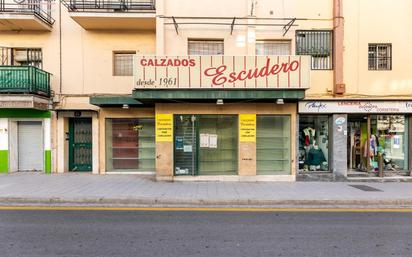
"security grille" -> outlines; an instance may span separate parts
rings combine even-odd
[[[369,44],[368,49],[368,66],[369,70],[391,70],[392,68],[392,53],[391,44]]]
[[[224,41],[222,40],[189,40],[188,43],[188,55],[223,55],[224,53]]]
[[[133,74],[133,58],[135,54],[135,52],[121,52],[116,53],[115,51],[114,56],[113,64],[114,66],[114,71],[113,69],[114,76],[132,76]]]
[[[42,49],[38,48],[14,48],[0,47],[0,61],[1,61],[0,65],[23,66],[33,66],[42,69]]]
[[[328,70],[333,69],[333,44],[332,31],[325,31],[312,30],[308,31],[296,31],[296,55],[311,55],[311,68],[314,70]]]
[[[257,41],[256,44],[256,55],[290,55],[291,43],[290,41],[283,41],[270,40],[266,41]]]

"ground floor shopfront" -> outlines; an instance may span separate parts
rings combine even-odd
[[[410,136],[411,126],[412,102],[406,101],[376,101],[354,100],[344,100],[340,101],[299,101],[299,148],[298,152],[299,160],[299,174],[309,173],[330,172],[340,176],[409,176],[411,164],[411,140]]]
[[[57,128],[60,132],[58,136],[64,143],[58,142],[61,172],[86,171],[103,174],[152,174],[162,180],[283,180],[290,181],[295,179],[296,170],[294,156],[296,156],[295,134],[296,126],[296,102],[282,104],[270,103],[227,103],[220,105],[213,103],[157,103],[150,107],[129,106],[125,108],[118,106],[111,106],[106,103],[96,111],[59,111],[57,117]],[[83,121],[83,126],[76,129],[76,124]],[[76,145],[77,142],[81,144],[72,150],[69,145]],[[89,128],[84,124],[89,119]]]
[[[1,109],[0,114],[0,173],[5,173],[31,171],[35,171],[49,173],[52,171],[51,140],[51,112],[34,109]]]
[[[294,181],[296,172],[295,158],[296,154],[296,138],[297,110],[296,101],[282,104],[270,103],[227,103],[220,105],[213,103],[156,103],[151,106],[120,106],[110,105],[107,101],[95,110],[59,110],[56,115],[57,123],[57,162],[58,172],[77,172],[88,171],[97,174],[153,174],[159,180],[279,180]]]
[[[158,179],[197,180],[224,179],[231,180],[294,180],[296,171],[294,163],[295,149],[295,134],[291,132],[296,130],[296,103],[279,105],[272,103],[261,103],[229,104],[222,106],[214,104],[173,104],[161,103],[156,105],[156,174]]]

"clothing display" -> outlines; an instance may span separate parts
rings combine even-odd
[[[369,151],[367,148],[367,140],[365,140],[364,149],[364,157],[368,157],[368,153],[369,155],[369,157],[373,157],[377,155],[378,151],[379,143],[375,135],[371,135],[369,143]]]
[[[370,115],[366,116],[358,115],[353,115],[348,118],[348,129],[350,137],[348,141],[348,148],[350,151],[348,163],[348,167],[354,171],[373,172],[379,172],[379,162],[382,161],[382,167],[384,172],[404,172],[408,170],[408,121],[407,117],[403,115]]]
[[[299,135],[299,169],[303,171],[329,171],[328,158],[329,145],[328,128],[329,119],[325,116],[309,116],[307,117],[301,117],[299,125],[301,129]]]
[[[309,165],[313,165],[317,166],[322,164],[322,163],[326,161],[325,157],[321,149],[314,147],[309,150],[307,159],[306,160],[306,164]]]
[[[310,127],[303,129],[303,132],[305,136],[305,145],[307,146],[312,145],[315,137],[316,131],[316,130]]]

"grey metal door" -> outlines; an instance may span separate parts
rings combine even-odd
[[[19,121],[18,124],[18,171],[42,171],[43,169],[44,157],[43,140],[42,121]]]

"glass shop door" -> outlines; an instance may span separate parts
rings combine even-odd
[[[198,143],[197,134],[197,119],[196,115],[175,115],[174,118],[174,175],[190,175],[192,176],[197,175],[198,166],[197,155],[197,141]]]

